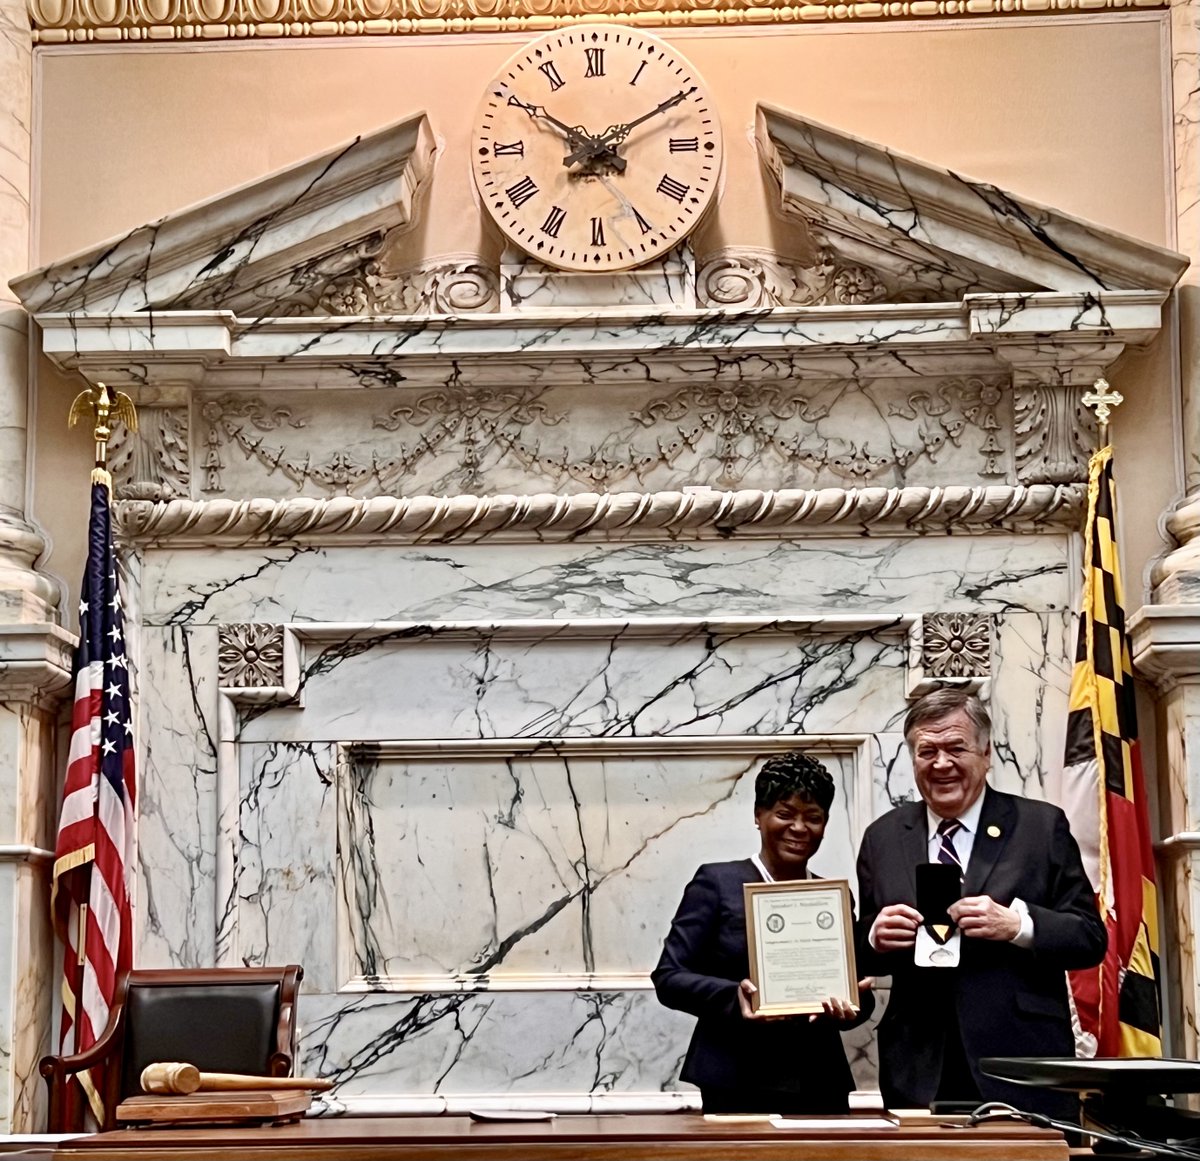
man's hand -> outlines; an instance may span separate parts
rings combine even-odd
[[[882,952],[898,951],[912,948],[915,944],[916,933],[924,917],[914,908],[905,904],[892,904],[881,909],[874,922],[870,934],[870,943],[874,950]]]
[[[1010,941],[1020,932],[1021,918],[1016,910],[999,904],[988,895],[961,898],[948,909],[948,913],[965,937],[1002,941]]]

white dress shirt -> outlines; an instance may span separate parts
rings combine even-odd
[[[982,811],[984,796],[982,791],[971,806],[956,818],[961,828],[952,835],[951,841],[965,874],[973,849]],[[1017,946],[1026,949],[1032,947],[1034,935],[1033,919],[1024,901],[1015,898],[1009,906],[1020,916],[1020,928],[1011,941]],[[938,834],[938,827],[943,819],[926,806],[928,829],[928,853],[930,862],[937,862],[944,837]]]
[[[984,796],[982,791],[972,805],[957,818],[961,828],[953,835],[951,840],[964,872],[969,863],[979,825]],[[1024,901],[1014,898],[1010,906],[1020,916],[1020,928],[1011,941],[1018,947],[1028,949],[1032,947],[1034,938],[1034,928],[1033,919]],[[927,806],[926,810],[928,830],[927,851],[929,861],[937,863],[943,837],[936,832],[942,819]],[[879,920],[878,915],[868,935],[868,942],[872,948],[876,948],[876,930]]]

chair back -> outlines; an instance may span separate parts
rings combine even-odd
[[[125,1002],[126,1028],[120,1087],[120,1100],[141,1093],[140,1074],[151,1063],[166,1061],[190,1062],[202,1071],[232,1072],[266,1076],[271,1074],[271,1058],[276,1049],[276,1032],[279,1020],[280,986],[278,982],[229,983],[163,986],[136,982],[136,975],[130,979]]]
[[[38,1066],[49,1087],[49,1131],[53,1133],[79,1132],[87,1127],[88,1113],[82,1087],[74,1080],[84,1070],[94,1070],[104,1111],[101,1129],[115,1128],[115,1109],[122,1100],[141,1093],[140,1076],[146,1065],[158,1062],[185,1062],[209,1072],[234,1072],[274,1077],[291,1075],[295,1063],[297,1047],[296,1007],[304,969],[296,964],[277,967],[195,968],[133,970],[119,974],[107,1024],[94,1044],[78,1054],[45,1056]]]

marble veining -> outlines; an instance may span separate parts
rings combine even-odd
[[[595,545],[577,544],[509,545],[430,545],[407,547],[225,549],[219,553],[197,549],[148,549],[141,553],[140,613],[143,626],[194,626],[251,621],[272,623],[344,621],[349,607],[359,622],[590,618],[701,617],[719,609],[723,615],[761,617],[885,611],[1035,611],[1072,608],[1072,575],[1068,569],[1066,535],[976,537]]]

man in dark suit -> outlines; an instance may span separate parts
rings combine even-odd
[[[916,701],[905,718],[904,731],[922,801],[901,805],[870,825],[864,836],[858,860],[861,970],[892,977],[891,995],[879,1029],[880,1082],[885,1101],[890,1107],[924,1107],[934,1100],[1001,1100],[1031,1111],[1070,1117],[1075,1107],[1070,1096],[1005,1083],[980,1074],[978,1061],[985,1056],[1074,1056],[1065,971],[1097,965],[1106,951],[1106,932],[1065,815],[1056,806],[995,791],[985,783],[991,760],[990,719],[979,699],[959,689],[940,689]],[[948,911],[960,933],[958,967],[915,967],[913,946],[924,918],[917,908],[916,865],[929,862],[957,864],[962,877],[962,896]]]

